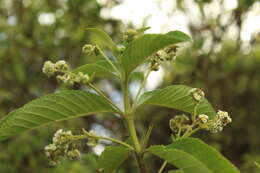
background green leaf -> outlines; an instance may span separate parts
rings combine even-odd
[[[239,170],[234,166],[218,152],[214,148],[210,146],[198,139],[192,138],[184,138],[177,141],[167,146],[158,145],[156,146],[152,146],[147,150],[151,153],[156,155],[161,158],[165,160],[169,163],[174,165],[180,169],[182,169],[184,173],[239,173]]]
[[[104,171],[104,173],[111,173],[117,169],[129,156],[131,152],[131,150],[125,147],[119,146],[107,146],[99,158],[98,163],[100,169],[101,167]]]
[[[0,140],[2,140],[17,134],[26,130],[32,129],[49,123],[64,120],[92,114],[99,112],[116,112],[114,108],[106,101],[101,97],[95,94],[83,91],[70,90],[64,91],[58,93],[52,94],[47,95],[35,100],[28,103],[22,107],[10,113],[4,118],[0,122]]]
[[[189,93],[189,91],[191,87],[183,85],[173,85],[165,88],[152,91],[146,92],[139,98],[138,103],[139,106],[144,104],[148,104],[161,106],[175,109],[190,113],[193,113],[193,110],[196,103],[192,97]],[[212,118],[217,114],[209,102],[205,99],[203,99],[199,105],[197,109],[197,113],[200,114],[205,114]]]
[[[186,41],[190,41],[191,40],[189,36],[179,31],[173,31],[166,34],[146,34],[138,38],[130,43],[126,48],[121,58],[121,61],[127,75],[129,73],[142,63],[151,55],[161,49],[170,45]]]

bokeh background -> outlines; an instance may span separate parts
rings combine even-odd
[[[128,28],[139,28],[145,26],[151,26],[147,33],[158,33],[173,30],[180,30],[191,35],[193,39],[192,43],[182,45],[175,62],[150,75],[146,86],[146,90],[163,87],[172,84],[183,84],[202,88],[216,109],[222,109],[228,111],[233,119],[233,123],[220,134],[209,134],[205,132],[201,132],[195,135],[216,148],[235,164],[244,173],[260,173],[260,169],[255,166],[254,161],[260,162],[260,25],[260,2],[256,0],[119,0],[44,0],[0,0],[0,118],[4,116],[9,112],[33,99],[59,89],[57,82],[53,79],[49,79],[41,73],[41,68],[44,61],[65,59],[74,67],[83,63],[89,63],[95,61],[95,57],[88,57],[82,53],[81,49],[84,44],[89,42],[90,38],[83,29],[87,27],[97,27],[107,31],[115,41],[121,41],[123,32]],[[16,136],[0,143],[0,173],[61,173],[65,172],[78,173],[95,172],[96,163],[95,157],[103,151],[105,143],[92,149],[81,145],[84,154],[80,161],[70,162],[64,161],[61,165],[54,167],[49,167],[43,152],[44,146],[51,142],[51,137],[57,129],[64,128],[79,132],[82,128],[93,129],[104,135],[120,138],[126,138],[127,134],[120,119],[107,116],[90,116],[90,117],[73,120],[43,127],[39,129]],[[150,123],[156,116],[155,126],[151,140],[151,144],[166,144],[170,142],[170,130],[168,126],[169,119],[177,113],[173,110],[162,108],[147,107],[140,112],[137,123],[138,132],[141,137]],[[104,79],[100,79],[95,82],[106,91],[115,102],[120,102],[120,93],[117,82]],[[119,172],[132,173],[136,172],[135,164],[130,159]],[[153,163],[150,169],[155,170],[161,165],[162,161],[152,158],[148,158],[149,163]],[[130,84],[133,94],[140,81],[138,77]]]

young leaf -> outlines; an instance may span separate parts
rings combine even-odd
[[[146,104],[156,105],[171,108],[190,113],[193,113],[193,110],[196,103],[192,97],[189,93],[190,87],[183,85],[173,85],[165,88],[152,91],[146,92],[142,95],[138,101],[138,105],[140,106]],[[199,105],[197,109],[197,113],[200,114],[205,114],[212,118],[217,114],[209,102],[205,99],[203,99]]]
[[[126,74],[128,74],[138,66],[144,62],[148,57],[156,52],[161,49],[170,45],[191,40],[189,36],[179,31],[173,31],[166,34],[146,34],[138,38],[130,43],[126,48],[126,49],[121,57],[121,61],[124,68]]]
[[[28,103],[22,107],[10,113],[4,118],[0,122],[0,140],[2,140],[27,130],[36,128],[43,125],[53,122],[65,120],[79,117],[97,113],[102,112],[117,112],[111,105],[100,96],[89,92],[72,90],[69,90],[47,95],[40,98],[32,101]]]
[[[86,29],[90,36],[92,40],[92,44],[93,43],[97,45],[102,48],[107,48],[111,50],[114,54],[115,56],[117,53],[117,49],[116,45],[113,41],[110,36],[103,31],[97,28],[88,28]]]
[[[102,153],[98,160],[99,169],[100,168],[102,168],[104,172],[105,173],[111,173],[117,169],[129,156],[131,154],[131,150],[125,147],[119,146],[109,146],[105,148],[105,149]]]
[[[72,71],[74,73],[83,72],[81,73],[88,74],[90,76],[95,75],[93,76],[106,77],[115,77],[119,78],[119,74],[117,74],[117,73],[111,65],[110,63],[104,60],[102,60],[92,64],[86,64],[81,66],[77,68]],[[113,63],[116,65],[118,64]]]
[[[178,140],[174,143],[167,146],[152,146],[147,150],[151,153],[165,160],[169,163],[174,165],[185,173],[239,173],[239,170],[212,147],[198,139],[192,138],[185,138]]]

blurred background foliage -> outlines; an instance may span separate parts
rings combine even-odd
[[[241,32],[246,14],[248,14],[253,6],[259,5],[259,1],[249,0],[238,0],[236,8],[228,11],[223,10],[219,15],[212,17],[205,7],[213,1],[209,0],[194,0],[194,4],[199,10],[201,22],[189,21],[187,27],[193,39],[192,44],[182,46],[177,58],[173,64],[164,66],[161,75],[162,81],[158,87],[163,87],[170,84],[183,84],[201,88],[205,91],[208,98],[217,109],[227,110],[233,118],[233,123],[221,133],[212,135],[202,131],[196,135],[215,147],[220,151],[245,173],[256,173],[260,171],[254,164],[255,161],[260,162],[260,109],[260,31],[251,35],[250,40],[244,42],[241,38]],[[48,79],[41,72],[43,61],[65,59],[74,67],[80,64],[93,62],[96,57],[88,57],[82,54],[81,47],[91,39],[83,29],[87,27],[98,27],[109,33],[114,40],[120,40],[124,29],[135,26],[130,23],[127,24],[119,20],[107,17],[101,17],[102,9],[110,9],[119,4],[123,1],[70,0],[11,0],[0,0],[0,117],[4,116],[9,112],[31,100],[40,96],[58,90],[58,83],[53,79]],[[49,143],[54,132],[60,128],[72,129],[74,133],[78,132],[83,128],[91,128],[118,138],[127,138],[127,134],[120,119],[107,116],[93,116],[60,123],[22,134],[0,143],[0,172],[7,173],[32,173],[37,172],[42,173],[49,172],[53,173],[72,172],[95,172],[96,163],[95,161],[96,155],[90,153],[91,149],[86,147],[82,144],[83,155],[81,161],[71,162],[66,161],[57,167],[49,167],[42,148]],[[143,136],[152,120],[156,123],[151,139],[151,144],[170,143],[170,130],[168,126],[169,119],[179,112],[163,108],[144,107],[140,110],[137,125],[140,136]],[[111,81],[110,87],[107,80],[98,80],[97,83],[116,101],[120,102],[117,81]],[[176,0],[176,8],[186,15],[190,15],[189,7],[185,7],[184,0]],[[132,173],[137,171],[130,158],[124,165],[126,169],[120,169],[119,172]],[[150,169],[154,171],[161,165],[161,161],[150,157],[146,160],[153,164]],[[228,38],[227,33],[233,27],[237,33]],[[99,153],[105,145],[101,145],[94,149],[95,153]],[[223,23],[223,19],[228,16],[228,20]],[[148,25],[144,19],[143,26]],[[219,1],[222,6],[224,1]]]

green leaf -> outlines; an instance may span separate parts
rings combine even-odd
[[[231,163],[212,147],[198,139],[192,138],[185,138],[178,140],[174,143],[167,146],[152,146],[147,150],[151,153],[165,160],[169,163],[172,164],[183,171],[185,173],[239,173],[239,170]]]
[[[189,36],[179,31],[173,31],[166,34],[146,34],[141,36],[135,40],[130,43],[126,48],[126,49],[121,57],[121,61],[126,74],[128,74],[138,66],[144,62],[149,56],[153,54],[159,50],[168,46],[174,44],[186,41],[190,41],[191,40]]]
[[[28,103],[22,107],[10,113],[4,118],[0,122],[0,140],[2,140],[27,130],[36,128],[43,125],[53,122],[71,119],[92,114],[104,112],[116,112],[116,110],[106,101],[101,97],[95,94],[83,91],[69,90],[65,91],[62,91],[58,93],[52,94],[47,95],[32,101]]]
[[[98,161],[99,167],[100,169],[101,167],[104,171],[104,173],[111,173],[117,169],[129,156],[131,154],[131,150],[125,147],[119,146],[109,146],[105,148],[105,149],[102,153]]]
[[[183,85],[173,85],[165,88],[152,91],[146,92],[139,98],[138,103],[139,106],[146,104],[156,105],[171,108],[190,113],[193,113],[194,106],[197,104],[189,93],[190,87]],[[197,108],[197,113],[200,114],[204,114],[208,115],[210,119],[214,117],[216,114],[215,110],[213,108],[209,102],[205,99],[203,99]]]
[[[115,55],[117,55],[117,49],[116,45],[113,41],[110,36],[103,31],[97,28],[88,28],[86,29],[90,36],[92,43],[97,45],[101,48],[107,48],[111,50],[114,54]]]
[[[102,60],[100,61],[95,62],[97,63],[90,64],[86,64],[81,66],[77,68],[72,71],[74,73],[83,72],[81,73],[88,74],[90,76],[95,75],[93,76],[104,77],[115,77],[119,78],[119,75],[114,69],[109,62],[105,61],[106,60]],[[113,63],[116,65],[119,65],[117,64]]]

